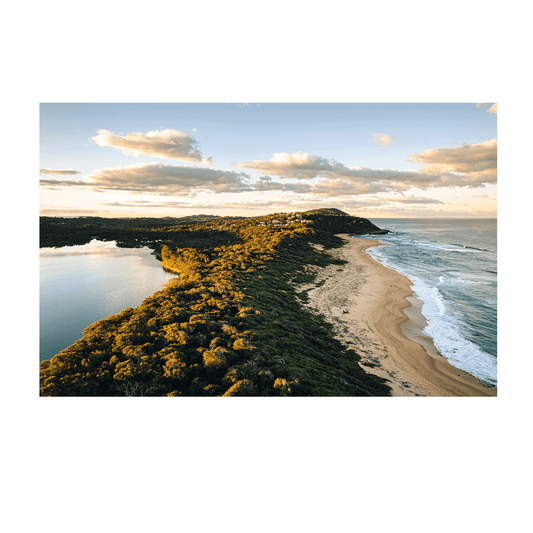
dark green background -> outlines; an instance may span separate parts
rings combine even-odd
[[[6,244],[2,267],[4,281],[2,402],[3,518],[8,531],[78,532],[109,531],[350,531],[516,531],[529,506],[531,417],[525,380],[531,375],[530,352],[522,334],[518,336],[518,416],[513,418],[407,417],[174,418],[16,417],[16,88],[18,83],[142,83],[276,83],[451,83],[517,82],[518,149],[530,138],[531,102],[528,59],[530,43],[529,18],[512,7],[519,3],[477,4],[470,9],[465,2],[372,4],[328,4],[248,3],[186,4],[113,4],[107,1],[82,4],[51,2],[3,8],[2,151],[8,165],[3,182],[7,189],[2,214]],[[526,244],[524,209],[529,203],[529,173],[518,160],[518,235]],[[518,331],[527,329],[529,286],[520,287]],[[525,272],[529,250],[520,250],[518,274]]]

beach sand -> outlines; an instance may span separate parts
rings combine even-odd
[[[331,265],[318,271],[317,278],[313,284],[300,287],[300,291],[310,289],[308,307],[323,315],[335,328],[336,336],[343,344],[356,350],[362,357],[360,364],[368,372],[387,379],[392,387],[392,396],[496,396],[496,391],[486,387],[471,375],[450,365],[447,360],[438,353],[430,337],[424,337],[419,328],[424,326],[425,319],[420,312],[421,302],[413,296],[410,280],[396,271],[378,263],[364,251],[369,247],[384,245],[375,240],[353,238],[346,234],[341,234],[346,246],[328,251],[331,255],[349,262],[345,265]]]

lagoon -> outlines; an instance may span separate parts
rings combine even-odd
[[[40,361],[49,359],[82,337],[84,329],[96,321],[117,313],[129,307],[135,307],[141,304],[143,300],[164,287],[167,282],[176,275],[163,270],[158,261],[149,248],[118,248],[115,241],[108,242],[93,240],[87,245],[40,249]]]

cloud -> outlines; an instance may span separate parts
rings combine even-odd
[[[325,200],[321,198],[312,198],[286,197],[277,199],[261,200],[248,200],[218,203],[219,202],[184,202],[178,201],[156,202],[144,202],[142,206],[137,202],[112,202],[101,204],[107,207],[118,207],[131,208],[142,207],[168,209],[173,208],[179,209],[186,208],[201,210],[206,209],[229,210],[256,210],[260,209],[267,210],[302,211],[322,207],[337,207],[342,210],[354,210],[362,208],[380,210],[385,206],[389,209],[409,211],[413,209],[409,204],[418,206],[425,204],[442,204],[442,202],[430,198],[410,197],[391,197],[387,198],[381,197],[367,198],[363,200]],[[400,204],[397,208],[395,204]]]
[[[475,107],[485,109],[486,112],[491,113],[497,115],[497,104],[495,103],[489,108],[488,108],[490,104],[486,103],[474,103]]]
[[[251,186],[246,181],[248,176],[243,173],[196,167],[168,165],[160,163],[142,163],[123,167],[107,168],[95,170],[90,176],[90,181],[61,180],[41,179],[42,186],[53,186],[87,188],[94,190],[103,189],[109,191],[124,191],[132,193],[149,193],[153,194],[183,196],[192,195],[201,190],[206,190],[216,193],[252,191]]]
[[[312,188],[309,184],[304,182],[292,183],[285,183],[277,181],[273,181],[270,176],[263,176],[254,183],[254,190],[261,192],[278,190],[281,191],[289,191],[297,193],[306,193],[310,192]]]
[[[423,197],[405,196],[404,197],[392,198],[386,198],[386,202],[400,203],[407,204],[441,204],[444,203],[436,199]]]
[[[48,206],[44,206],[40,208],[39,216],[65,217],[70,217],[85,216],[98,215],[102,211],[94,209],[63,208],[52,207]]]
[[[382,169],[376,170],[360,167],[349,168],[340,163],[316,156],[311,156],[304,152],[298,152],[293,154],[283,153],[275,153],[269,161],[235,162],[234,166],[238,168],[246,168],[280,176],[285,178],[307,180],[318,178],[337,179],[343,179],[355,182],[392,182],[409,180],[422,182],[435,180],[435,176],[426,175],[413,171],[386,170]]]
[[[208,165],[212,164],[212,158],[204,158],[197,147],[199,143],[188,133],[181,132],[170,129],[151,131],[145,134],[141,133],[131,133],[123,136],[118,135],[110,130],[98,130],[98,135],[89,139],[101,146],[112,147],[121,151],[125,154],[137,156],[142,155],[159,158],[168,158],[178,160],[194,162],[200,162]]]
[[[497,182],[497,139],[471,145],[465,144],[461,146],[452,148],[431,149],[410,156],[407,161],[422,163],[419,171],[434,175],[443,176],[442,181],[451,185],[466,186],[472,186],[476,184]]]
[[[387,134],[379,133],[374,133],[372,135],[375,139],[370,142],[374,142],[381,146],[390,146],[391,142],[397,140]]]
[[[319,181],[313,184],[310,192],[314,195],[324,197],[335,197],[371,194],[375,194],[383,192],[402,191],[408,190],[410,186],[398,184],[393,186],[375,182],[350,181],[345,179],[330,179]]]
[[[174,208],[191,207],[193,204],[188,204],[184,202],[157,202],[159,203],[133,201],[124,203],[125,202],[114,201],[116,202],[106,202],[99,204],[108,207],[112,207],[143,208]]]
[[[91,184],[85,181],[79,180],[61,180],[57,179],[42,178],[40,181],[40,185],[46,187],[57,187],[80,186],[86,186]]]
[[[40,169],[40,174],[64,175],[71,175],[80,174],[82,173],[73,169]]]
[[[280,198],[282,199],[258,200],[250,200],[223,202],[201,202],[189,203],[177,201],[160,202],[156,202],[141,206],[134,202],[116,202],[101,204],[106,206],[132,208],[141,207],[160,208],[164,209],[175,208],[185,208],[197,210],[206,210],[210,209],[223,210],[251,210],[251,217],[259,210],[267,210],[301,211],[324,206],[340,205],[338,202],[330,201],[326,205],[323,200],[319,199],[299,198]]]
[[[477,144],[464,144],[458,147],[431,149],[409,156],[408,162],[421,164],[417,170],[370,169],[363,167],[348,167],[338,162],[303,152],[289,153],[274,153],[272,158],[266,161],[236,162],[234,166],[262,172],[262,176],[253,183],[249,175],[243,172],[229,171],[201,167],[155,163],[141,163],[123,167],[96,169],[87,179],[81,180],[41,178],[41,186],[46,187],[72,187],[88,189],[95,192],[110,191],[121,191],[139,194],[147,193],[162,196],[193,197],[202,190],[217,194],[249,192],[263,193],[276,191],[300,195],[307,194],[311,198],[345,198],[363,195],[386,193],[407,193],[411,188],[430,189],[449,187],[479,187],[497,181],[497,139]],[[429,201],[400,199],[396,203],[437,203]],[[64,171],[65,177],[78,171]],[[60,171],[46,171],[56,174]],[[273,179],[273,175],[280,179]]]
[[[471,145],[466,144],[452,148],[431,149],[409,156],[408,161],[423,164],[418,170],[404,171],[389,169],[371,169],[363,167],[347,167],[341,163],[303,152],[289,153],[275,153],[269,161],[234,162],[234,166],[259,171],[265,174],[255,183],[255,188],[260,191],[277,190],[316,194],[322,196],[345,196],[386,192],[404,192],[413,187],[422,189],[446,187],[474,187],[496,182],[497,176],[497,140],[493,140]],[[273,180],[269,175],[275,175],[282,178],[304,180],[295,185]]]
[[[330,173],[337,173],[345,169],[344,165],[316,156],[311,156],[304,152],[297,152],[292,154],[284,153],[274,153],[272,158],[268,161],[263,161],[255,160],[251,162],[235,162],[234,166],[238,168],[247,168],[263,172],[267,174],[274,174],[288,178],[301,179],[312,179]]]

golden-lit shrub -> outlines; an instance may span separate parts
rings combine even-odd
[[[220,390],[220,386],[215,384],[209,384],[203,388],[204,393],[207,395],[211,396],[215,396],[219,394]]]
[[[227,364],[227,355],[230,351],[225,348],[218,346],[217,348],[205,350],[202,355],[203,358],[204,366],[213,369],[219,369],[224,368]]]
[[[278,388],[280,389],[287,386],[287,382],[286,380],[281,378],[277,378],[273,386],[275,387],[273,388]]]
[[[235,327],[225,324],[222,327],[222,331],[227,334],[229,335],[233,335],[238,333],[237,329]]]
[[[165,333],[165,337],[167,341],[181,345],[186,345],[189,338],[189,336],[186,332],[182,330],[180,324],[171,324],[164,327],[163,330]]]
[[[235,340],[235,341],[232,347],[234,351],[245,350],[251,350],[255,347],[251,345],[246,337],[240,337]]]
[[[246,379],[239,381],[227,390],[227,392],[223,394],[223,397],[236,396],[250,396],[256,394],[255,388],[250,380]]]

